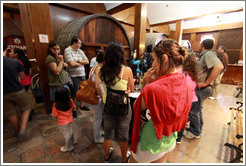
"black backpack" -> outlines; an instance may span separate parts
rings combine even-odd
[[[152,63],[152,55],[149,53],[144,53],[144,55],[142,59],[140,59],[140,62],[139,67],[142,72],[146,72],[150,67],[151,69]]]

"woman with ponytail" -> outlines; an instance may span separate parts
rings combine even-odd
[[[183,64],[184,60],[187,56],[185,50],[181,48],[176,41],[169,39],[164,41],[160,41],[153,49],[152,55],[153,59],[152,67],[146,73],[143,79],[143,90],[134,104],[134,117],[132,139],[131,149],[132,153],[130,160],[130,162],[152,163],[160,163],[165,162],[168,153],[174,149],[176,145],[177,132],[185,128],[189,112],[191,107],[192,95],[192,90],[185,77],[184,74],[177,72],[177,67]],[[146,122],[141,125],[141,121]]]

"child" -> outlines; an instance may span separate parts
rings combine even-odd
[[[192,116],[193,111],[197,105],[198,101],[198,99],[195,93],[196,84],[197,78],[196,61],[196,58],[194,53],[192,52],[190,52],[185,60],[183,64],[183,72],[186,77],[188,83],[191,85],[192,89],[193,96],[192,100],[192,104],[188,118],[187,125],[189,122],[189,117]],[[184,131],[182,128],[180,132],[178,132],[178,138],[176,139],[176,143],[179,144],[181,143],[181,139]],[[184,134],[185,137],[187,137],[186,131]],[[187,126],[186,125],[186,130],[189,130]]]
[[[57,123],[61,132],[63,135],[66,142],[65,146],[64,146],[59,149],[63,152],[65,152],[72,151],[74,147],[72,146],[77,143],[77,142],[74,136],[72,126],[73,118],[72,114],[72,110],[76,110],[75,107],[75,105],[73,101],[70,97],[69,95],[69,91],[67,88],[60,86],[62,87],[58,87],[56,92],[55,95],[55,101],[53,105],[52,112],[52,116],[57,117]]]

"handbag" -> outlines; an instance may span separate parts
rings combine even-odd
[[[41,87],[39,85],[39,80],[40,82],[39,78],[39,74],[38,73],[34,75],[33,76],[31,79],[31,87],[32,93],[35,99],[35,101],[37,104],[42,103],[44,102],[43,97],[43,93]],[[36,81],[35,82],[34,84],[34,79],[37,77]]]
[[[104,112],[110,115],[115,116],[124,116],[128,114],[129,106],[129,101],[128,96],[125,92],[125,91],[116,90],[110,89],[112,88],[107,87],[107,93],[106,102],[104,108]]]
[[[96,89],[95,88],[95,82],[93,82],[91,78],[93,74],[91,74],[91,75],[88,79],[84,81],[80,81],[80,89],[77,91],[76,96],[79,101],[82,101],[93,105],[98,104],[99,100]],[[95,67],[94,70],[95,72]]]

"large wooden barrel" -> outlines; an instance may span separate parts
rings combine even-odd
[[[151,44],[152,44],[153,48],[155,45],[155,43],[157,40],[163,33],[146,33],[145,36],[145,50],[147,46]],[[130,40],[130,44],[131,48],[134,48],[134,38],[133,36]]]
[[[108,43],[112,41],[117,41],[121,43],[122,44],[125,51],[125,58],[129,58],[131,51],[130,43],[126,31],[122,25],[115,19],[111,16],[106,14],[94,14],[92,15],[91,15],[75,19],[64,26],[59,33],[56,39],[62,50],[63,51],[65,50],[64,49],[70,45],[71,39],[75,36],[80,38],[83,44],[84,43],[85,44],[85,48],[83,49],[86,55],[89,60],[95,56],[95,49],[98,48],[104,49],[106,48]]]

